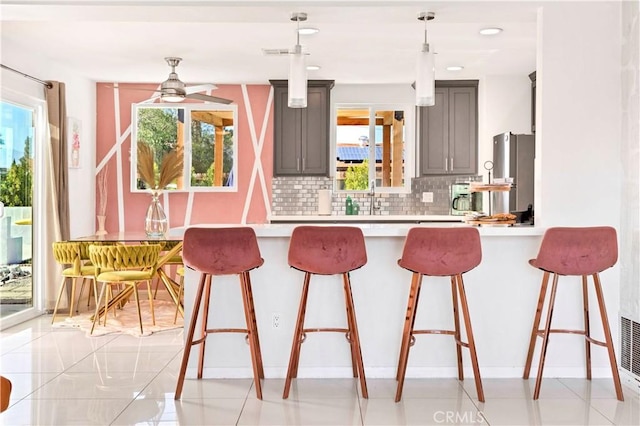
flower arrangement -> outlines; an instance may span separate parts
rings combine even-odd
[[[158,179],[156,181],[156,174],[154,165],[154,151],[149,145],[143,142],[138,142],[137,159],[137,169],[139,177],[151,191],[157,191],[162,190],[173,181],[182,176],[183,168],[183,158],[182,153],[178,150],[172,150],[164,155],[161,162]]]

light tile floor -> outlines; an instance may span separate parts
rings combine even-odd
[[[256,399],[251,379],[186,381],[182,401],[174,401],[175,385],[181,359],[183,334],[181,330],[170,330],[143,338],[119,335],[88,338],[78,330],[50,327],[51,316],[43,316],[2,332],[0,336],[0,372],[11,380],[14,386],[9,409],[0,415],[0,425],[130,425],[143,424],[166,425],[445,425],[453,424],[489,425],[640,425],[640,397],[631,389],[625,388],[625,402],[617,402],[611,380],[545,379],[540,400],[532,401],[533,380],[509,379],[484,379],[485,403],[478,403],[473,380],[458,381],[454,379],[406,379],[402,402],[394,403],[396,381],[392,379],[368,379],[369,399],[362,399],[356,379],[299,379],[294,381],[288,401],[281,398],[284,379],[266,379],[263,384],[264,401]]]

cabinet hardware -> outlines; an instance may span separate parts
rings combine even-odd
[[[445,173],[446,172],[448,171],[448,158],[444,158]]]
[[[452,156],[450,159],[450,171],[452,171],[453,173],[454,168],[453,163],[454,159]]]
[[[299,171],[300,171],[300,157],[297,157],[296,164],[296,170]]]
[[[305,171],[306,167],[305,160],[304,156],[302,159],[302,171]]]

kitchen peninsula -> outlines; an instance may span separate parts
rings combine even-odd
[[[542,273],[528,264],[528,260],[536,256],[544,229],[537,227],[495,227],[479,229],[482,241],[483,258],[480,266],[464,275],[482,377],[521,377]],[[362,229],[366,239],[368,263],[351,274],[354,300],[367,377],[394,378],[411,275],[397,264],[408,229],[415,226],[470,226],[463,223],[353,223]],[[289,238],[296,223],[250,225],[256,231],[264,265],[252,272],[254,298],[266,377],[285,377],[289,353],[304,275],[286,264]],[[341,335],[330,333],[310,336],[302,347],[299,377],[351,377],[349,346]],[[341,327],[346,322],[341,300],[343,296],[341,279],[331,276],[313,276],[311,283],[305,327]],[[411,352],[407,377],[456,377],[455,346],[450,339],[430,336],[419,340]],[[215,336],[210,344],[219,345],[220,350],[206,352],[204,377],[252,377],[249,354],[243,339],[236,336]],[[447,328],[452,325],[453,317],[450,303],[441,303],[451,298],[448,278],[425,277],[416,328],[426,323],[435,328]],[[222,327],[235,327],[244,325],[236,277],[215,277],[209,323]],[[546,373],[565,377],[583,377],[584,370],[580,345],[559,346],[556,353],[548,357]],[[572,294],[560,293],[557,300],[557,311],[567,316],[557,320],[571,326],[581,322],[582,314]],[[185,292],[185,315],[187,323],[191,313],[198,274],[187,269]],[[604,352],[593,351],[593,375],[607,377],[608,366]],[[171,230],[172,235],[182,235],[184,227]],[[195,367],[187,372],[187,378],[195,378]],[[605,300],[615,300],[615,295],[605,295]],[[217,224],[196,226],[238,226]],[[603,281],[607,281],[609,272],[605,271]],[[190,366],[198,365],[192,360]]]

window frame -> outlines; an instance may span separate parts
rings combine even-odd
[[[137,111],[142,108],[158,108],[183,109],[185,119],[183,129],[184,151],[182,179],[184,183],[182,189],[163,189],[163,191],[180,193],[191,192],[238,192],[238,114],[238,106],[234,104],[190,103],[142,103],[132,104],[131,139],[131,172],[130,192],[135,193],[145,193],[150,190],[137,188]],[[191,124],[192,120],[192,111],[233,111],[233,167],[234,175],[233,186],[191,186],[192,144]]]
[[[350,190],[338,188],[337,171],[337,123],[338,109],[369,109],[369,141],[375,141],[375,113],[382,110],[397,111],[403,111],[404,115],[404,173],[403,177],[404,185],[395,187],[384,187],[375,185],[375,193],[406,194],[411,193],[411,182],[415,175],[416,130],[415,125],[416,106],[408,103],[382,103],[372,102],[356,103],[340,102],[334,104],[331,111],[331,137],[332,173],[334,192],[347,194],[356,193],[370,193],[370,181],[376,177],[375,167],[369,167],[368,186],[367,190]],[[369,148],[369,164],[375,164],[375,142]]]

